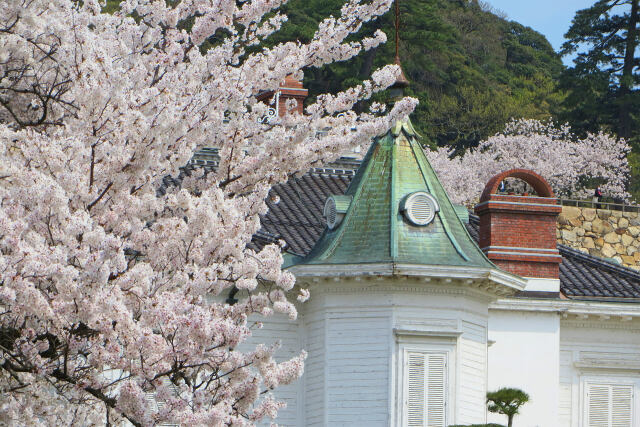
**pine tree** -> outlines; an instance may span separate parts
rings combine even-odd
[[[565,102],[565,106],[569,106],[566,118],[575,126],[583,126],[585,130],[597,130],[593,127],[603,126],[617,132],[619,136],[638,143],[640,129],[636,123],[640,92],[636,88],[640,78],[640,60],[637,49],[640,33],[638,28],[640,0],[599,0],[592,7],[578,11],[572,22],[572,26],[565,35],[566,41],[561,49],[563,54],[577,53],[573,68],[569,69],[565,76],[565,86],[572,89]]]
[[[563,95],[556,90],[556,82],[563,69],[561,60],[544,36],[527,27],[506,19],[484,2],[470,2],[466,0],[400,0],[400,57],[405,74],[411,84],[406,93],[421,100],[413,116],[416,128],[423,137],[422,142],[432,146],[447,146],[461,152],[500,131],[511,118],[547,119],[557,107]],[[372,69],[394,61],[394,43],[390,42],[347,61],[335,63],[325,67],[305,69],[305,87],[309,89],[308,102],[312,102],[316,94],[341,90],[359,83]],[[290,0],[285,6],[289,20],[272,42],[284,40],[308,41],[319,19],[339,10],[343,0]],[[394,36],[393,14],[389,12],[376,21],[364,25],[358,36],[367,36],[381,28],[392,41]],[[365,107],[359,104],[356,109]]]
[[[494,392],[487,392],[487,398],[488,408],[489,412],[507,415],[508,419],[508,427],[512,427],[514,416],[519,413],[519,408],[524,404],[529,401],[529,395],[521,390],[513,388],[503,388]]]

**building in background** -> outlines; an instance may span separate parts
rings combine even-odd
[[[257,247],[285,240],[286,266],[296,274],[298,286],[311,290],[311,299],[300,307],[297,321],[272,316],[255,334],[257,342],[281,341],[280,357],[287,359],[305,349],[309,354],[303,379],[277,392],[288,404],[277,421],[282,426],[443,426],[505,421],[502,416],[486,413],[485,392],[503,387],[521,388],[531,396],[516,418],[517,426],[640,426],[640,273],[556,243],[556,219],[561,210],[544,178],[525,170],[508,171],[489,181],[474,214],[452,204],[422,150],[409,120],[400,122],[373,143],[363,160],[345,158],[273,188],[268,213],[262,217],[262,229],[251,244]],[[499,183],[507,177],[520,178],[535,188],[536,195],[496,195]],[[193,163],[215,168],[216,150],[203,150]],[[282,103],[286,93],[280,92],[278,102]]]

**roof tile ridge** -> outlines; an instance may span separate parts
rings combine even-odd
[[[588,254],[585,254],[575,249],[565,245],[559,244],[557,246],[560,253],[563,254],[563,253],[575,258],[585,261],[595,267],[601,267],[617,273],[622,274],[640,281],[640,273],[628,267],[622,266],[603,258]]]
[[[472,223],[472,221],[474,225],[479,225],[480,221],[479,216],[474,213],[470,211],[469,212],[469,223]]]
[[[320,167],[314,167],[309,170],[306,174],[313,174],[335,176],[351,176],[351,177],[355,175],[356,171],[355,169],[348,169],[331,167],[331,165]]]
[[[281,238],[280,234],[272,233],[268,231],[262,229],[258,229],[254,235],[262,237],[266,237],[270,238],[277,239]]]

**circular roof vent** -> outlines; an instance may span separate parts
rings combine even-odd
[[[349,207],[352,198],[351,196],[337,195],[331,195],[326,200],[323,211],[328,227],[331,230],[335,229],[341,222],[345,215]]]
[[[439,206],[435,198],[426,192],[414,192],[406,197],[403,202],[401,209],[409,222],[418,226],[425,226],[432,222],[435,217],[435,215],[439,210]]]
[[[334,199],[330,197],[327,200],[324,207],[324,215],[326,219],[328,227],[333,230],[337,224],[337,213],[336,204]]]

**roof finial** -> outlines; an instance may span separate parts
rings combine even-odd
[[[395,0],[395,58],[394,63],[400,67],[400,73],[396,79],[395,83],[391,86],[392,92],[392,97],[395,99],[401,98],[403,95],[403,88],[407,87],[409,83],[403,72],[399,55],[399,48],[400,40],[399,36],[400,24],[400,17],[399,0]]]
[[[395,54],[395,59],[396,63],[399,63],[399,4],[399,0],[395,0]]]

